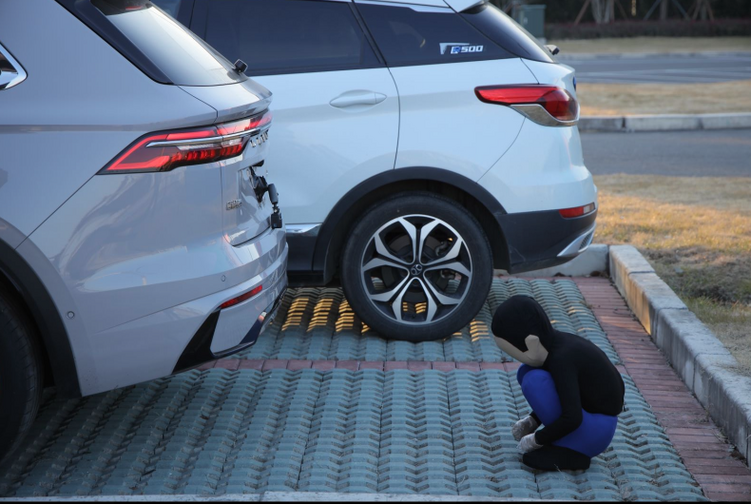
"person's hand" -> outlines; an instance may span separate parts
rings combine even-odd
[[[535,434],[533,433],[527,435],[523,437],[519,443],[518,448],[519,453],[525,454],[543,447],[543,445],[538,444],[535,439]]]
[[[516,441],[520,441],[522,437],[535,431],[539,427],[539,423],[531,416],[527,416],[514,424],[511,429],[512,435]]]

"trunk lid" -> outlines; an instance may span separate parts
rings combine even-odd
[[[268,197],[263,191],[265,184],[263,163],[266,156],[269,122],[258,127],[258,133],[252,136],[241,157],[220,163],[222,198],[223,231],[230,244],[239,245],[263,233],[270,225],[270,219],[273,209]],[[271,93],[264,87],[250,79],[238,84],[218,86],[180,86],[183,90],[217,110],[217,124],[224,124],[250,117],[270,119],[268,109],[271,102]]]

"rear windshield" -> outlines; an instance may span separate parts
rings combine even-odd
[[[526,59],[543,62],[554,63],[555,61],[550,53],[537,39],[510,17],[494,5],[488,3],[484,3],[462,12],[462,17],[470,23],[478,30],[501,47],[513,54]]]
[[[248,78],[234,71],[234,66],[216,51],[178,22],[147,0],[57,0],[150,77],[158,82],[190,86],[211,86],[237,83]]]

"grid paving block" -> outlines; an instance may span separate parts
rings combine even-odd
[[[383,339],[363,324],[355,314],[339,288],[310,288],[288,289],[281,305],[279,314],[272,325],[253,347],[230,358],[253,359],[365,361],[497,362],[514,360],[497,347],[490,329],[494,312],[505,299],[516,294],[531,295],[543,306],[556,329],[579,335],[597,344],[615,364],[621,361],[575,283],[567,279],[551,281],[542,279],[497,278],[493,280],[487,300],[475,318],[464,328],[444,340],[418,343]]]
[[[513,373],[500,370],[468,371],[347,370],[319,371],[310,368],[298,370],[196,370],[145,384],[72,401],[59,400],[47,393],[38,418],[14,461],[0,470],[0,497],[187,494],[195,495],[258,494],[268,491],[340,492],[480,496],[508,498],[598,500],[706,500],[631,379],[625,375],[626,399],[613,444],[586,471],[538,472],[523,465],[509,428],[528,410]]]

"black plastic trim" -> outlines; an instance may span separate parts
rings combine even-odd
[[[563,218],[557,210],[543,211],[517,213],[504,215],[499,220],[509,247],[509,265],[506,269],[511,273],[517,273],[559,265],[569,261],[572,257],[557,257],[575,238],[581,235],[595,223],[597,211],[591,213],[584,216],[570,219]]]
[[[14,249],[4,242],[0,240],[0,273],[4,274],[19,293],[23,301],[30,312],[37,326],[41,340],[49,357],[53,378],[59,394],[64,397],[80,397],[81,393],[77,370],[67,331],[57,308],[49,293],[37,275],[31,267]]]
[[[198,330],[185,348],[173,370],[173,374],[196,367],[206,362],[216,359],[210,348],[219,318],[220,310],[211,313]]]
[[[231,348],[215,354],[210,349],[221,311],[217,310],[210,314],[195,334],[186,347],[178,360],[172,373],[173,374],[188,370],[207,362],[228,356],[243,350],[255,344],[264,326],[272,322],[280,305],[286,289],[284,289],[270,305],[264,310],[262,315],[253,324],[239,344]]]
[[[318,235],[310,236],[292,234],[288,232],[286,237],[289,248],[288,265],[288,271],[297,271],[301,272],[310,271],[312,264]]]
[[[354,2],[350,2],[350,7],[357,22],[369,43],[381,66],[386,66],[386,61],[372,34],[366,24],[361,14],[357,8]]]
[[[348,224],[344,230],[339,227],[358,217],[352,210],[358,208],[358,203],[365,201],[367,196],[375,194],[393,184],[402,184],[402,188],[395,190],[409,190],[408,184],[422,185],[429,183],[437,183],[455,188],[470,195],[479,202],[492,217],[495,225],[506,212],[502,205],[485,188],[473,181],[451,171],[432,167],[411,167],[394,169],[381,173],[362,182],[349,191],[345,196],[341,198],[330,212],[321,227],[314,245],[308,240],[301,240],[288,236],[291,257],[296,258],[289,268],[290,285],[299,285],[305,278],[309,280],[320,278],[323,283],[329,283],[335,274],[338,250],[345,237],[341,235],[348,231]],[[312,264],[303,270],[305,257],[312,254]],[[500,262],[505,255],[505,250],[495,258],[495,262]],[[295,250],[299,246],[305,247],[303,251]],[[498,233],[502,232],[498,226]]]

